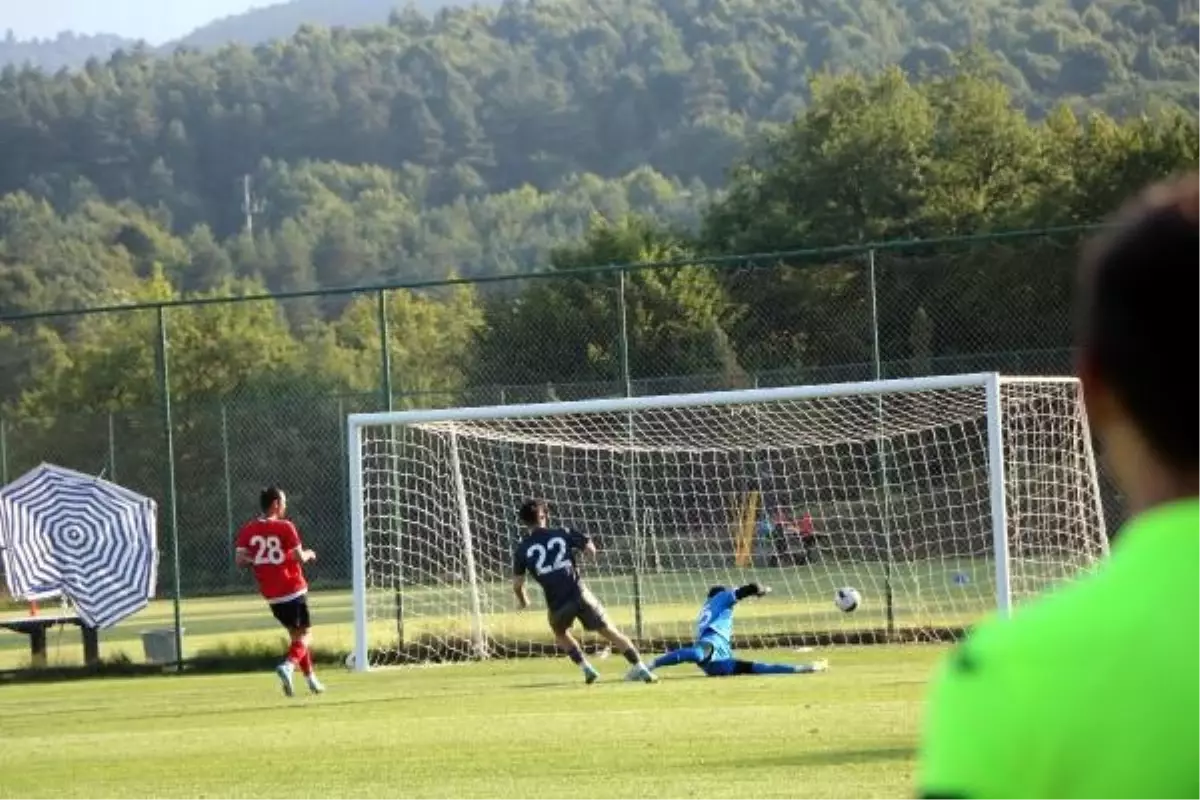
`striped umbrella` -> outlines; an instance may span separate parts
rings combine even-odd
[[[156,502],[115,484],[54,465],[42,464],[0,490],[0,546],[9,593],[15,598],[34,599],[63,594],[71,600],[85,623],[96,628],[107,628],[145,607],[153,596],[157,573]]]

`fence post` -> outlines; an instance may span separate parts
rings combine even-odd
[[[339,395],[337,399],[337,419],[336,424],[339,432],[340,482],[343,500],[342,507],[343,521],[346,532],[350,532],[351,499],[350,492],[348,466],[348,439],[347,418],[344,399]],[[353,564],[353,547],[352,536],[347,535],[348,555],[350,559],[347,563]],[[354,579],[352,565],[350,571],[351,583]]]
[[[877,430],[876,451],[878,471],[878,480],[882,501],[882,526],[886,550],[884,568],[885,611],[888,636],[892,636],[895,629],[893,575],[894,564],[890,501],[888,481],[886,451],[887,441],[884,431],[883,396],[876,393],[875,398]],[[877,293],[876,253],[873,247],[868,252],[868,274],[873,373],[874,381],[882,380],[882,363],[880,343],[880,331]]]
[[[227,408],[225,403],[221,400],[220,405],[221,438],[224,490],[225,508],[227,527],[228,562],[231,576],[236,576],[238,569],[235,562],[236,549],[235,532],[232,505],[232,493]]]
[[[7,423],[4,418],[0,418],[0,485],[7,485],[8,481],[8,459],[7,436]]]
[[[380,290],[377,294],[377,311],[379,331],[381,339],[381,390],[384,410],[393,411],[393,394],[390,343],[390,327],[386,304],[387,296],[386,290]],[[394,600],[396,629],[399,645],[404,645],[404,597],[403,593],[404,553],[400,552],[399,578],[394,591]],[[389,437],[386,442],[388,466],[388,489],[395,492],[395,473],[398,465],[395,449],[396,443]]]
[[[108,430],[108,472],[109,480],[115,483],[118,481],[115,456],[115,438],[114,415],[111,411],[107,414]]]
[[[644,637],[643,594],[642,575],[645,558],[645,544],[642,540],[637,488],[638,473],[636,460],[634,412],[630,411],[627,416],[628,451],[626,456],[627,482],[629,497],[630,526],[633,539],[633,593],[635,620],[635,638],[641,642]],[[624,396],[633,397],[629,347],[628,318],[625,272],[621,270],[618,275],[619,357]]]
[[[173,577],[173,607],[177,672],[183,671],[181,601],[181,580],[176,498],[173,429],[170,388],[167,320],[165,307],[160,304],[157,308],[158,334],[157,350],[159,373],[159,386],[167,462],[165,471],[166,523],[172,549]]]
[[[386,290],[380,290],[377,294],[377,310],[379,331],[381,339],[381,379],[382,405],[383,409],[389,411],[393,410],[392,376],[390,344],[390,329],[386,303]]]

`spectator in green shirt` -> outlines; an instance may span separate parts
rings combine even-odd
[[[1078,366],[1090,422],[1105,461],[1125,497],[1132,519],[1115,537],[1110,558],[1094,572],[1018,609],[1009,620],[996,619],[982,625],[944,661],[929,695],[917,788],[923,797],[1140,797],[1149,798],[1200,797],[1200,723],[1200,507],[1197,500],[1200,402],[1198,176],[1151,187],[1118,217],[1115,229],[1092,244],[1082,260],[1079,313]]]

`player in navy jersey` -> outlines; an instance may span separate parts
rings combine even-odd
[[[658,680],[644,663],[631,641],[609,623],[602,605],[584,585],[575,561],[577,551],[595,555],[596,548],[589,536],[569,528],[549,528],[547,503],[541,500],[528,500],[520,507],[519,518],[529,531],[514,551],[514,589],[520,609],[526,608],[530,604],[525,585],[526,573],[531,574],[542,588],[547,604],[549,625],[554,634],[556,643],[583,672],[588,685],[595,682],[600,675],[587,660],[569,629],[577,618],[586,630],[599,633],[621,652],[632,667],[625,678],[650,683]]]
[[[735,659],[732,648],[733,612],[736,604],[746,598],[766,595],[770,589],[751,582],[734,590],[721,586],[712,587],[697,619],[695,644],[663,654],[653,662],[652,669],[684,663],[694,663],[710,677],[750,674],[795,674],[819,672],[827,669],[827,663],[823,661],[797,665],[761,663]]]

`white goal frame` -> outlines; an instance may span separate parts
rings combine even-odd
[[[982,388],[985,394],[988,480],[995,568],[995,606],[998,613],[1006,616],[1012,608],[1008,520],[1005,491],[1005,460],[1002,385],[1017,383],[1077,383],[1076,377],[1017,377],[988,372],[926,377],[686,394],[606,398],[578,401],[349,414],[347,421],[347,446],[352,554],[354,633],[351,669],[362,672],[369,669],[368,647],[366,521],[364,517],[363,430],[369,426],[400,426],[424,423],[542,417],[590,413],[634,412],[655,409],[723,406],[851,396],[876,396],[968,388]],[[475,656],[486,657],[485,633],[473,551],[469,506],[458,461],[457,434],[451,434],[450,450],[457,506],[449,512],[456,515],[464,549],[465,580],[470,588],[471,636]],[[1084,443],[1093,485],[1099,486],[1090,436],[1084,435]],[[1096,512],[1103,528],[1103,511],[1098,491],[1095,496]],[[1103,554],[1107,553],[1106,538],[1101,545]]]

